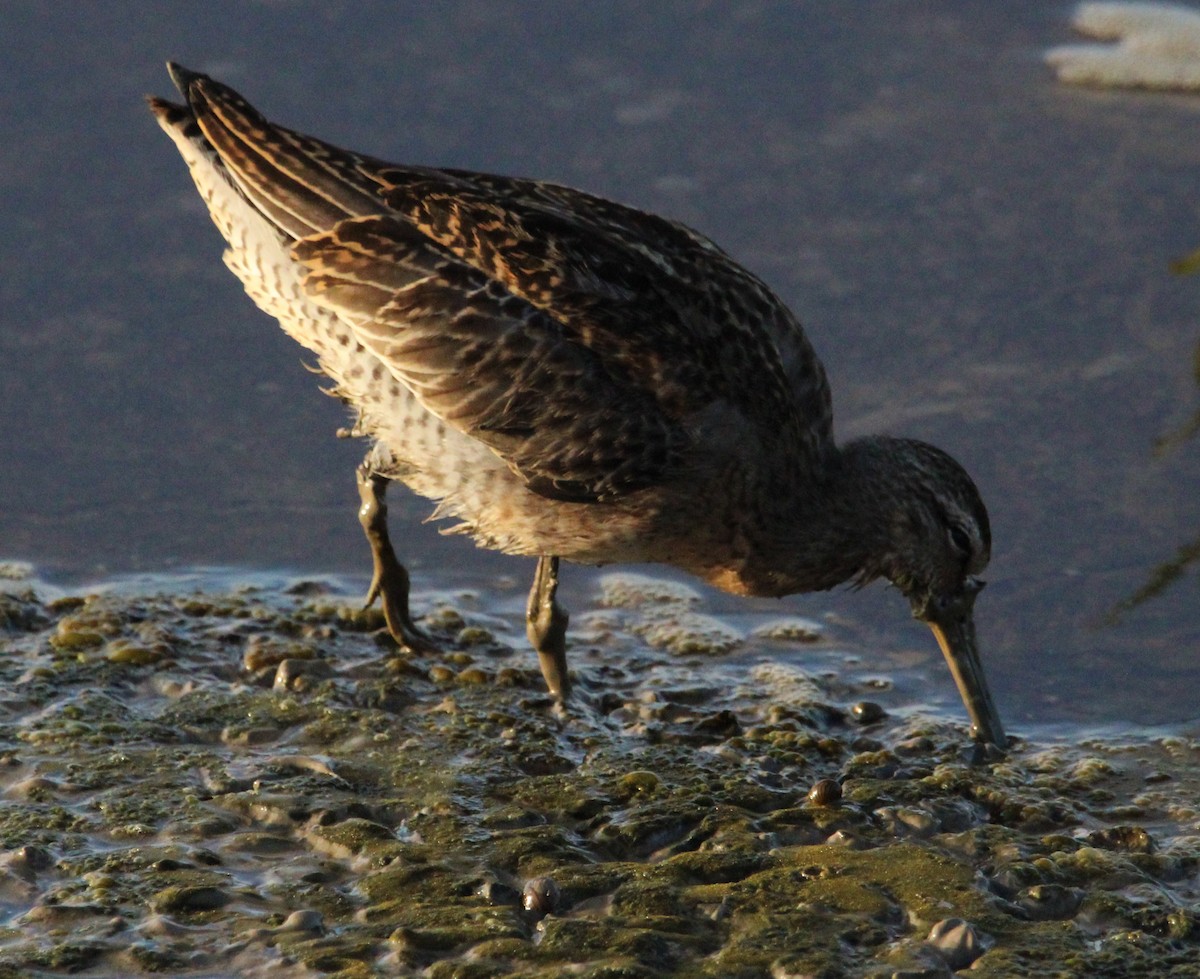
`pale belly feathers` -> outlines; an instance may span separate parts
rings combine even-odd
[[[359,412],[353,433],[376,441],[370,461],[382,474],[400,480],[416,492],[439,502],[429,519],[456,519],[458,523],[442,532],[470,534],[480,545],[512,554],[554,554],[580,563],[639,562],[668,560],[673,546],[651,528],[662,524],[655,507],[638,493],[621,505],[601,506],[557,501],[534,494],[494,451],[432,415],[382,361],[358,342],[351,326],[307,298],[300,267],[290,256],[287,242],[228,182],[205,152],[185,136],[172,134],[210,214],[228,245],[223,259],[258,307],[278,320],[284,331],[317,356],[321,371],[334,382],[334,392]]]

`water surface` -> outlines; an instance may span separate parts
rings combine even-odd
[[[1010,2],[637,4],[237,2],[71,5],[14,2],[5,5],[0,172],[7,232],[0,239],[0,556],[32,561],[43,575],[65,583],[205,566],[364,574],[368,558],[354,518],[353,469],[362,448],[332,437],[346,415],[302,367],[302,352],[250,303],[219,261],[221,246],[179,160],[140,102],[143,92],[169,93],[165,58],[219,75],[280,121],[383,157],[551,178],[683,219],[707,233],[769,282],[801,316],[831,374],[841,437],[879,430],[934,440],[963,460],[991,506],[995,548],[979,618],[993,684],[1008,723],[1180,723],[1196,717],[1200,612],[1194,570],[1111,622],[1110,614],[1200,535],[1200,440],[1156,455],[1155,441],[1186,424],[1200,406],[1195,370],[1200,278],[1172,277],[1168,263],[1200,245],[1195,196],[1200,98],[1071,90],[1054,82],[1039,52],[1068,38],[1068,5]],[[488,555],[419,523],[430,507],[397,488],[392,505],[394,536],[424,586],[499,582],[518,599],[533,563]],[[751,608],[848,617],[883,665],[911,655],[936,668],[932,643],[896,594],[878,586],[861,595],[808,596]],[[594,572],[571,569],[565,599],[577,609],[595,594]],[[736,599],[712,596],[716,611],[745,609]]]

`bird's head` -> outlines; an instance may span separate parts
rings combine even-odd
[[[880,439],[872,448],[889,456],[886,464],[875,469],[887,474],[875,494],[884,524],[885,541],[870,573],[885,576],[908,598],[915,617],[931,626],[971,718],[974,738],[1005,748],[1005,733],[987,686],[976,643],[973,615],[974,601],[984,584],[976,578],[990,560],[991,537],[987,510],[973,481],[957,461],[940,449],[916,440]]]
[[[960,592],[968,579],[982,572],[990,560],[991,538],[988,513],[974,482],[958,462],[939,448],[917,440],[890,440],[894,454],[891,477],[897,484],[888,495],[891,503],[885,513],[887,544],[880,571],[908,598],[918,618],[930,601]]]

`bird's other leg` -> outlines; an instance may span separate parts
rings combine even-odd
[[[538,655],[541,668],[550,694],[560,702],[569,697],[571,689],[565,653],[565,638],[570,615],[556,602],[560,558],[543,556],[539,558],[528,600],[526,622],[528,637]]]
[[[357,514],[371,548],[373,560],[373,575],[364,607],[368,607],[379,597],[389,632],[398,644],[418,652],[432,652],[437,648],[433,641],[414,624],[409,609],[410,577],[394,553],[387,527],[387,511],[385,496],[389,479],[373,471],[367,459],[358,468],[356,474],[361,505]]]

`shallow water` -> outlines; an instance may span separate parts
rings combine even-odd
[[[1200,245],[1195,196],[1197,99],[1070,90],[1053,82],[1039,51],[1068,39],[1067,6],[981,0],[913,5],[895,0],[838,9],[809,3],[543,5],[238,3],[72,6],[10,2],[1,45],[10,82],[0,94],[7,134],[0,156],[8,233],[1,238],[0,431],[6,433],[0,477],[0,556],[32,561],[44,577],[64,584],[212,565],[361,576],[367,559],[354,518],[353,468],[361,449],[331,437],[345,416],[300,366],[300,351],[246,300],[219,261],[220,246],[182,167],[141,104],[141,93],[170,91],[161,62],[169,57],[225,78],[280,120],[381,156],[555,178],[684,219],[708,233],[775,287],[800,315],[830,370],[842,436],[880,429],[935,440],[966,463],[990,503],[996,547],[979,616],[990,676],[1006,721],[1018,732],[1061,723],[1146,725],[1195,719],[1200,618],[1194,570],[1112,623],[1107,617],[1200,533],[1200,444],[1193,438],[1158,456],[1155,441],[1185,424],[1200,404],[1193,367],[1200,279],[1171,277],[1168,263]],[[837,615],[853,624],[866,667],[937,656],[896,595],[877,587],[864,593],[749,604],[709,595],[713,615]],[[428,505],[395,491],[392,522],[423,588],[493,590],[517,608],[530,564],[490,556],[419,525]],[[568,605],[586,608],[598,586],[595,572],[571,569],[565,586]],[[945,700],[946,682],[912,688],[915,702]]]
[[[1027,739],[982,765],[963,741],[962,727],[905,704],[884,674],[860,675],[830,626],[779,619],[753,630],[730,652],[714,635],[703,599],[661,580],[609,576],[579,627],[580,693],[567,715],[552,708],[522,634],[520,610],[498,616],[496,596],[466,592],[422,596],[444,653],[430,657],[398,651],[379,635],[381,615],[359,613],[332,581],[244,581],[233,593],[198,592],[199,579],[123,581],[103,594],[38,601],[21,580],[0,585],[0,974],[557,976],[569,969],[587,975],[662,976],[947,975],[945,962],[981,977],[1057,973],[1119,978],[1193,975],[1199,939],[1200,822],[1196,732]],[[803,642],[804,664],[777,655],[784,642]]]

